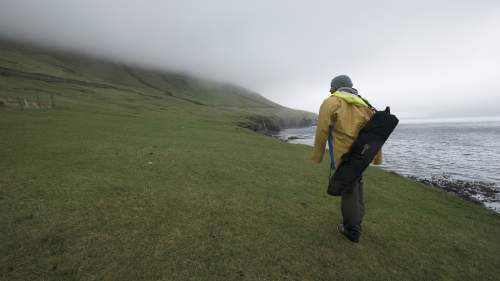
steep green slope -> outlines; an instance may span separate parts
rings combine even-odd
[[[55,72],[39,73],[38,78],[23,77],[34,71],[18,64],[16,75],[0,75],[0,97],[10,97],[9,105],[0,108],[0,280],[497,280],[500,275],[500,216],[457,197],[371,167],[365,178],[366,213],[361,244],[352,244],[336,233],[335,227],[339,220],[339,200],[325,195],[328,164],[316,165],[309,162],[310,147],[285,143],[237,126],[250,114],[255,114],[254,108],[221,107],[202,105],[185,100],[192,97],[156,92],[148,86],[112,83],[79,74],[54,82]],[[42,106],[49,103],[50,94],[55,95],[56,108],[26,108],[22,110],[15,106],[15,99],[40,95]]]
[[[27,80],[40,80],[47,83],[61,83],[99,88],[113,88],[159,99],[174,98],[193,104],[219,108],[231,112],[244,110],[249,115],[247,126],[256,129],[263,129],[267,127],[278,129],[282,127],[305,126],[309,125],[315,118],[314,114],[307,112],[289,109],[268,100],[260,95],[236,86],[214,82],[177,73],[147,70],[81,56],[59,53],[42,52],[27,48],[17,48],[12,45],[4,44],[0,49],[0,77],[15,77]],[[18,94],[34,94],[19,87],[13,90]]]

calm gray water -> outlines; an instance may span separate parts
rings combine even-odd
[[[430,178],[443,175],[452,179],[463,180],[470,182],[484,182],[496,184],[496,188],[500,187],[500,122],[495,122],[432,123],[422,124],[400,124],[383,147],[384,157],[384,164],[382,168],[399,173],[406,176],[414,176],[420,178]],[[310,145],[314,143],[315,126],[310,128],[288,129],[281,132],[278,137],[283,139],[298,138],[289,140],[289,142]],[[500,193],[496,198],[483,203],[488,207],[500,212]]]

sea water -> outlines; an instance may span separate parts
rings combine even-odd
[[[403,123],[398,126],[383,147],[384,163],[381,168],[404,175],[424,179],[443,176],[450,179],[464,181],[473,183],[477,182],[488,183],[499,189],[499,193],[495,198],[484,201],[485,206],[500,212],[500,121],[481,122],[469,121],[461,121],[463,122]],[[281,131],[278,137],[292,143],[314,145],[315,126],[306,128],[288,129]]]

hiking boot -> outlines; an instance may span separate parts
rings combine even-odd
[[[337,230],[348,239],[352,242],[357,243],[359,242],[360,234],[359,232],[355,231],[349,231],[349,230],[345,228],[343,224],[339,224],[337,227]]]

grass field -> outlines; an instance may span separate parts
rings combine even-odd
[[[365,180],[366,213],[361,243],[352,244],[336,233],[335,226],[340,222],[339,199],[326,195],[328,164],[316,165],[309,162],[310,147],[288,144],[238,126],[250,116],[269,118],[278,123],[298,123],[311,115],[280,107],[262,98],[227,86],[189,82],[187,76],[170,74],[159,83],[158,74],[141,72],[150,82],[140,82],[118,66],[104,64],[99,67],[101,72],[52,56],[3,48],[0,59],[0,98],[29,98],[39,95],[43,105],[49,104],[49,95],[55,95],[56,108],[19,108],[12,102],[0,109],[0,280],[500,280],[500,216],[477,205],[376,168],[369,168]],[[102,71],[104,65],[114,74],[108,81]]]

